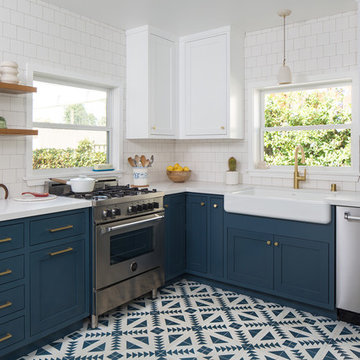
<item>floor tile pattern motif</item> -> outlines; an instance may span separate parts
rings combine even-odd
[[[303,360],[319,360],[360,359],[360,327],[342,322],[338,322],[324,317],[316,317],[308,313],[232,292],[223,290],[188,280],[183,280],[161,290],[157,299],[142,298],[132,302],[100,318],[98,329],[91,329],[88,322],[84,323],[84,328],[50,344],[22,358],[22,360],[113,360],[123,359],[190,360],[200,359],[209,360],[238,360],[242,359],[257,360],[282,360],[286,359]]]

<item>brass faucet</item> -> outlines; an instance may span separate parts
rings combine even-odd
[[[296,147],[295,152],[295,157],[294,176],[294,189],[299,189],[299,181],[305,181],[306,179],[306,169],[304,169],[304,173],[301,177],[301,175],[299,175],[298,166],[298,151],[301,150],[302,156],[302,157],[301,161],[303,165],[305,162],[305,156],[303,148],[300,144],[299,146]]]

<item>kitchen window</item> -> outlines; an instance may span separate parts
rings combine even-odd
[[[260,108],[258,133],[259,137],[257,141],[259,148],[257,161],[265,162],[267,166],[276,169],[294,165],[294,152],[297,145],[302,145],[305,152],[305,165],[317,169],[330,169],[334,170],[355,169],[355,164],[358,168],[358,140],[356,135],[357,131],[353,121],[354,114],[353,107],[353,100],[354,94],[352,81],[335,81],[325,83],[297,86],[281,87],[259,90],[259,102]]]
[[[112,163],[117,169],[119,162],[120,134],[114,134],[114,129],[119,130],[119,119],[114,121],[115,114],[119,116],[120,95],[119,88],[103,86],[87,82],[42,76],[34,74],[33,83],[37,90],[32,99],[32,118],[29,126],[38,130],[39,134],[31,139],[31,149],[27,152],[31,153],[31,163],[28,167],[29,178],[44,178],[50,175],[70,176],[79,173],[86,173],[92,170],[96,164]],[[113,139],[117,139],[116,145]]]

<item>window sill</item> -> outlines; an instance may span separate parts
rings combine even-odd
[[[35,186],[44,185],[45,181],[49,181],[49,178],[54,177],[64,178],[65,179],[77,177],[80,175],[85,175],[94,178],[116,177],[120,177],[124,172],[123,170],[103,171],[96,172],[89,170],[84,170],[80,172],[76,171],[72,173],[68,172],[61,174],[58,172],[52,172],[50,171],[45,174],[33,175],[27,176],[23,178],[27,183],[28,186]]]
[[[358,182],[360,174],[350,170],[351,171],[338,172],[340,171],[313,169],[306,167],[307,171],[307,177],[312,180],[337,181],[345,181]],[[294,167],[290,167],[286,169],[272,169],[274,168],[266,169],[252,169],[247,171],[248,176],[261,177],[266,176],[272,178],[279,178],[292,179],[293,175]],[[302,172],[305,167],[299,166],[299,171]]]

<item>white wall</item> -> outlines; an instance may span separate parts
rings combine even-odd
[[[0,28],[0,60],[14,60],[19,64],[21,81],[25,82],[25,63],[43,65],[57,72],[67,72],[79,74],[79,77],[94,76],[102,78],[105,83],[107,78],[112,81],[125,83],[125,32],[37,0],[0,0],[0,20],[2,24]],[[23,179],[25,175],[25,138],[20,136],[0,136],[0,182],[8,186],[11,196],[17,196],[21,191],[32,190],[43,191],[43,186],[29,188]],[[162,170],[167,163],[172,162],[174,146],[173,142],[154,143],[131,141],[124,141],[124,167],[126,171],[123,182],[129,182],[131,170],[126,159],[136,153],[148,155],[154,154],[156,160],[154,166],[151,170],[151,178],[154,182],[159,178],[165,178]],[[0,116],[5,116],[9,128],[26,128],[26,109],[25,102],[26,96],[11,96],[0,94]],[[0,190],[0,199],[4,196]]]
[[[305,81],[309,77],[322,75],[331,78],[332,74],[358,70],[357,57],[357,15],[355,11],[293,24],[287,26],[287,63],[291,68],[295,81]],[[224,173],[227,169],[227,159],[232,155],[238,160],[243,182],[251,184],[285,186],[292,187],[292,172],[285,177],[270,177],[266,171],[256,175],[247,173],[248,165],[248,139],[239,141],[176,141],[176,160],[189,166],[193,171],[193,179],[222,182],[224,178]],[[283,41],[282,26],[269,29],[247,33],[245,39],[245,87],[246,95],[250,84],[263,82],[268,85],[270,79],[273,85],[277,84],[276,78],[279,68],[282,63]],[[301,187],[329,189],[332,182],[336,182],[339,189],[350,190],[360,190],[360,188],[354,180],[343,177],[331,178],[314,179],[310,172],[307,182],[301,184]],[[246,137],[250,121],[248,104],[246,98],[245,107],[245,119]],[[354,121],[360,121],[357,117]]]
[[[125,36],[124,32],[37,0],[0,0],[0,60],[15,60],[21,67],[21,78],[24,82],[25,63],[43,64],[58,71],[77,73],[81,76],[92,75],[118,81],[124,81],[125,69]],[[152,184],[166,179],[165,168],[176,161],[193,169],[192,180],[198,180],[222,182],[227,168],[227,159],[232,155],[238,160],[243,182],[247,183],[291,186],[291,175],[286,178],[269,178],[265,176],[251,176],[247,173],[248,163],[248,145],[246,140],[230,140],[203,141],[163,140],[124,140],[124,175],[120,182],[126,183],[131,182],[131,169],[127,163],[127,158],[136,154],[155,155],[154,167],[150,171],[150,180]],[[329,74],[357,69],[357,22],[356,13],[353,12],[294,24],[288,27],[288,62],[296,78],[308,75]],[[245,42],[245,86],[254,81],[273,79],[275,85],[277,71],[281,63],[282,43],[281,27],[248,33]],[[23,179],[25,175],[25,137],[1,136],[0,141],[0,183],[4,183],[9,187],[11,196],[16,196],[22,191],[30,189]],[[25,96],[8,96],[0,93],[0,116],[6,117],[9,127],[26,127]],[[313,180],[310,176],[305,186],[309,187],[328,188],[330,180]],[[355,181],[342,180],[338,182],[340,188],[352,190],[360,189]],[[32,190],[42,191],[43,187],[33,187]],[[250,119],[246,111],[246,128]]]

